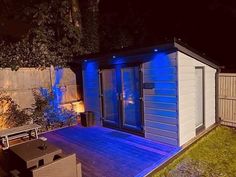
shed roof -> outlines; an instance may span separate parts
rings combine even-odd
[[[183,43],[179,41],[172,41],[174,42],[163,43],[158,45],[150,46],[152,47],[137,48],[133,49],[127,48],[114,51],[107,53],[99,53],[81,56],[75,58],[72,63],[81,63],[85,60],[87,60],[103,62],[110,60],[115,56],[118,57],[122,56],[123,57],[127,57],[127,60],[133,56],[140,56],[149,55],[153,54],[154,50],[156,52],[168,52],[179,51],[203,63],[211,67],[216,69],[221,68],[211,59],[210,59],[203,54],[195,50]]]

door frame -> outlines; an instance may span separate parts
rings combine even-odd
[[[108,125],[104,127],[111,127],[115,129],[118,127],[119,127],[120,122],[117,127],[115,124],[113,124],[108,122],[104,123],[104,107],[103,92],[103,87],[102,80],[103,82],[102,78],[103,80],[102,75],[102,70],[105,69],[115,69],[111,67],[112,68],[106,68],[108,67],[100,69],[99,70],[99,92],[100,104],[101,116],[100,120],[102,125],[104,126],[104,124]],[[120,105],[119,104],[120,104],[118,100],[117,102],[118,102],[118,106],[117,108],[119,111],[120,107],[119,109]],[[118,111],[118,116],[120,116],[119,114],[121,113],[119,112]]]
[[[202,102],[203,106],[202,104],[203,108],[203,116],[202,114],[203,118],[203,124],[201,126],[197,127],[195,127],[196,129],[196,134],[198,134],[202,132],[204,129],[205,131],[205,67],[203,66],[197,66],[196,65],[195,70],[197,69],[201,69],[202,71],[202,94],[203,92],[202,97],[203,101]]]
[[[104,120],[104,106],[103,93],[102,74],[102,70],[107,69],[116,69],[116,66],[118,65],[106,65],[102,67],[100,67],[99,72],[99,83],[100,89],[99,87],[100,97],[100,103],[101,116],[102,114],[101,120],[102,126],[126,132],[133,134],[139,135],[140,136],[144,136],[144,107],[143,94],[143,90],[142,88],[143,80],[142,65],[140,64],[119,64],[119,66],[122,70],[122,68],[134,67],[138,67],[139,71],[139,82],[140,98],[141,96],[140,103],[140,109],[141,127],[141,131],[140,131],[133,129],[125,128],[123,125],[123,112],[122,101],[120,98],[118,101],[118,116],[119,121],[118,126],[114,126],[113,124],[105,123]],[[122,84],[122,80],[121,77],[119,82]]]

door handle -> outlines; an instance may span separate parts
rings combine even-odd
[[[120,93],[120,100],[123,100],[123,93]]]

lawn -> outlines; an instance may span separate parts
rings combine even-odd
[[[164,177],[162,176],[171,177],[187,177],[191,176],[193,177],[197,176],[216,177],[220,176],[221,177],[236,177],[236,130],[223,126],[219,126],[201,139],[185,152],[163,169],[155,174],[154,173],[154,177]]]

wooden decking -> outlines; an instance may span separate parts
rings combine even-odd
[[[148,140],[144,138],[114,130],[101,127],[96,127],[86,128],[78,126],[67,128],[48,133],[41,135],[48,138],[48,141],[59,147],[67,153],[71,153],[75,152],[77,154],[77,158],[82,164],[82,169],[83,177],[124,177],[143,176],[162,163],[163,161],[177,153],[180,149],[177,147],[170,146]]]

